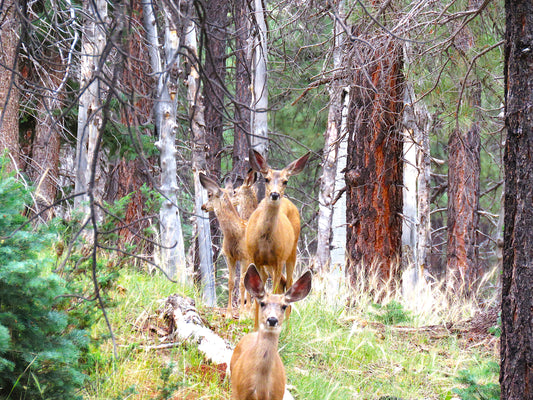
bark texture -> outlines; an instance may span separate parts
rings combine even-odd
[[[249,150],[247,138],[250,132],[250,111],[249,107],[251,100],[251,93],[250,89],[251,81],[251,72],[249,58],[249,48],[248,44],[249,32],[249,9],[246,0],[234,0],[233,16],[235,24],[235,97],[233,162],[233,168],[232,172],[234,176],[244,179],[249,168],[249,164],[246,160]]]
[[[205,14],[205,22],[204,29],[205,47],[204,84],[203,88],[205,108],[205,139],[208,146],[207,159],[207,167],[211,175],[219,179],[221,168],[221,152],[223,144],[223,139],[224,88],[226,72],[226,43],[229,5],[228,0],[209,0],[204,2]]]
[[[19,92],[16,85],[17,69],[18,33],[20,28],[20,24],[18,20],[17,9],[18,1],[12,0],[8,0],[0,3],[0,30],[1,34],[0,47],[0,152],[7,151],[11,160],[14,160],[15,164],[8,162],[5,167],[9,170],[16,169],[19,161],[19,120],[18,116],[19,104]]]
[[[505,167],[505,215],[503,268],[502,283],[502,313],[501,360],[500,379],[502,399],[533,399],[533,297],[531,293],[533,282],[533,164],[531,157],[533,150],[533,62],[533,4],[530,0],[506,1],[505,66],[505,123],[507,130],[507,139],[504,159]]]
[[[479,216],[478,212],[479,204],[480,169],[480,129],[478,123],[474,123],[467,133],[463,135],[458,128],[450,135],[448,147],[449,158],[448,189],[448,225],[447,268],[447,282],[456,294],[466,295],[471,292],[479,275],[477,234],[479,223]]]
[[[391,276],[401,254],[402,210],[402,139],[399,124],[403,100],[404,79],[401,72],[402,64],[402,50],[398,43],[383,38],[380,43],[373,41],[374,49],[361,46],[357,52],[353,52],[353,77],[350,90],[351,97],[348,124],[349,133],[347,167],[345,175],[347,187],[347,223],[348,273],[352,286],[358,278],[371,274],[376,268],[381,279],[385,281]],[[359,274],[359,268],[365,268],[365,274]],[[366,65],[365,70],[359,65]]]

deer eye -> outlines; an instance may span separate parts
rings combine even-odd
[[[270,183],[271,179],[270,181],[270,178],[265,178],[265,181],[267,184]]]
[[[264,308],[266,305],[266,303],[261,301],[260,303],[259,303],[261,308]]]
[[[288,180],[285,180],[281,183],[285,186],[288,184]]]
[[[286,310],[288,306],[286,305],[282,305],[281,309],[282,307],[282,311],[285,311]]]

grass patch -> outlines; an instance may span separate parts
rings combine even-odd
[[[291,317],[284,327],[280,339],[280,354],[285,365],[289,388],[294,397],[301,400],[402,398],[407,399],[449,399],[459,396],[466,399],[492,399],[498,388],[498,375],[493,368],[498,362],[497,353],[493,347],[466,340],[464,331],[443,327],[425,328],[423,317],[408,309],[397,299],[391,298],[377,307],[371,298],[347,309],[343,300],[333,303],[326,301],[318,285],[306,300],[294,305]],[[110,311],[119,349],[119,360],[113,360],[111,346],[107,341],[91,353],[92,374],[83,394],[86,399],[222,399],[230,397],[228,380],[220,369],[206,361],[192,343],[166,350],[146,350],[144,346],[151,340],[145,332],[135,329],[136,321],[143,312],[153,313],[160,305],[158,301],[173,293],[178,293],[196,298],[197,294],[193,290],[178,287],[159,276],[150,276],[141,272],[123,270],[115,296],[117,307]],[[252,321],[228,320],[217,311],[198,306],[200,314],[217,333],[234,344],[253,326]],[[94,337],[103,337],[107,334],[103,323],[93,330]],[[474,397],[481,392],[490,397]]]

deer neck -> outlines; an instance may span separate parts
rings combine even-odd
[[[264,227],[269,227],[273,226],[277,223],[280,211],[281,203],[281,199],[276,202],[270,201],[269,199],[265,198],[260,205],[263,209],[262,216],[262,222]]]
[[[278,352],[279,334],[280,334],[279,330],[274,332],[265,330],[261,327],[257,333],[256,354],[259,369],[267,372],[271,370],[272,366],[279,357]]]
[[[220,204],[220,206],[215,209],[215,212],[221,228],[224,233],[227,234],[242,235],[245,227],[244,221],[240,217],[232,203],[230,199],[225,195],[224,195]]]

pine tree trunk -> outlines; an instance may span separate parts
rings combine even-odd
[[[233,167],[232,172],[234,176],[244,179],[249,168],[249,164],[246,160],[249,152],[248,145],[247,136],[250,130],[250,120],[251,116],[249,106],[251,103],[251,93],[250,89],[251,81],[251,66],[248,60],[249,56],[249,47],[247,43],[249,36],[248,8],[246,0],[234,0],[233,16],[235,23],[235,93],[234,130],[233,161]]]
[[[479,216],[478,212],[479,204],[480,169],[480,130],[478,122],[474,122],[467,133],[463,135],[458,128],[450,135],[448,147],[449,158],[448,163],[448,234],[447,257],[447,283],[457,294],[466,295],[472,292],[479,274],[477,233],[479,224]],[[475,91],[472,95],[472,107],[479,108],[481,99],[481,85],[475,85]]]
[[[350,92],[351,97],[348,124],[349,137],[347,167],[345,176],[347,187],[347,246],[349,250],[348,273],[351,284],[355,285],[360,277],[376,273],[383,282],[395,275],[401,253],[402,209],[402,139],[399,125],[403,103],[402,48],[397,44],[384,37],[379,43],[377,39],[373,40],[374,51],[364,46],[353,48],[358,52],[353,59],[364,59],[368,66],[366,72],[356,67]]]
[[[120,229],[117,241],[121,244],[135,244],[137,252],[145,254],[153,254],[155,249],[152,243],[143,239],[145,230],[153,223],[147,218],[146,203],[147,199],[140,190],[143,185],[153,188],[149,170],[152,159],[145,160],[145,154],[131,154],[142,150],[142,144],[139,136],[141,133],[148,134],[147,128],[142,133],[139,121],[149,121],[152,115],[153,100],[148,94],[153,91],[154,80],[148,79],[139,79],[139,77],[147,76],[146,66],[150,61],[143,30],[137,29],[137,25],[142,25],[142,11],[141,2],[135,1],[131,3],[132,8],[129,17],[135,22],[129,26],[127,46],[126,50],[129,56],[124,64],[121,73],[121,86],[125,92],[140,94],[136,96],[131,96],[134,112],[121,111],[121,122],[124,126],[131,127],[131,137],[135,141],[134,148],[116,161],[106,176],[105,200],[110,203],[120,199],[128,194],[132,194],[130,201],[125,205],[124,224],[127,228]]]
[[[57,70],[48,69],[47,74],[43,76],[44,81],[40,85],[48,90],[42,90],[38,107],[38,121],[36,127],[34,140],[32,144],[32,154],[30,165],[29,174],[36,188],[35,193],[36,213],[42,213],[40,217],[47,221],[54,216],[54,209],[43,210],[54,203],[57,191],[59,167],[60,135],[60,128],[63,124],[54,118],[54,114],[59,116],[62,100],[64,96],[60,86],[63,80],[65,71],[61,63],[61,59],[56,55],[53,60],[53,64]],[[42,66],[47,69],[46,64]]]
[[[252,85],[251,114],[251,147],[266,157],[268,148],[268,125],[267,121],[268,99],[267,76],[267,59],[268,55],[267,48],[267,30],[262,0],[253,0],[253,8],[252,12],[254,21],[254,32],[252,52],[253,56],[252,61]]]
[[[0,152],[2,157],[4,150],[7,150],[9,161],[6,165],[7,170],[17,170],[19,161],[19,119],[18,115],[19,105],[19,92],[16,84],[17,80],[18,60],[18,38],[20,26],[17,15],[16,8],[20,2],[13,0],[8,0],[0,3],[0,28],[1,36],[0,57],[1,60],[0,65]]]
[[[223,134],[224,128],[223,124],[224,102],[224,91],[226,71],[226,42],[229,6],[228,0],[211,0],[205,2],[205,19],[204,32],[205,44],[204,83],[203,87],[205,114],[205,141],[208,146],[207,159],[207,169],[212,177],[220,178],[221,168],[221,152],[223,144]]]
[[[531,77],[531,67],[533,63],[533,52],[531,46],[533,35],[533,3],[528,0],[507,1],[505,5],[506,9],[505,56],[505,123],[507,134],[504,162],[505,166],[505,210],[504,251],[502,281],[502,323],[500,380],[502,400],[533,399],[533,297],[530,292],[533,285],[533,161],[531,157],[533,150],[533,81]]]

